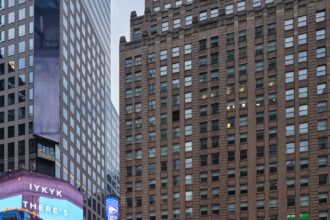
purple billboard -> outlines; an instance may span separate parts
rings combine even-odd
[[[59,105],[60,95],[59,50],[59,24],[60,20],[59,13],[59,6],[60,8],[59,0],[35,0],[35,9],[34,24],[35,32],[34,77],[34,134],[36,135],[58,143],[59,142],[60,120],[60,109]]]
[[[26,171],[17,171],[13,173],[8,173],[0,178],[0,212],[11,210],[20,209],[26,210],[45,220],[83,220],[83,197],[80,192],[68,183],[51,177]]]

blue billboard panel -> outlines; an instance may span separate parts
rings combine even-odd
[[[119,199],[118,197],[108,196],[106,198],[106,220],[119,220]]]
[[[5,199],[0,199],[0,212],[2,212],[8,210],[14,209],[21,208],[22,204],[22,195],[16,195],[18,196],[9,197]]]

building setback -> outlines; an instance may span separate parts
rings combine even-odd
[[[145,15],[138,17],[134,11],[131,15],[131,37],[129,41],[122,37],[120,43],[120,104],[121,200],[121,219],[129,220],[134,219],[216,219],[267,220],[302,219],[329,220],[329,149],[328,144],[329,128],[329,73],[330,0],[304,0],[230,0],[226,1],[206,0],[145,0]]]
[[[84,219],[104,219],[105,213],[104,206],[107,189],[107,182],[106,178],[109,159],[106,155],[106,143],[109,143],[109,138],[106,134],[111,125],[107,125],[112,119],[105,115],[111,103],[110,98],[110,47],[107,39],[110,33],[110,0],[101,0],[93,4],[89,1],[79,0],[0,0],[0,172],[24,168],[59,178],[69,182],[84,194]]]

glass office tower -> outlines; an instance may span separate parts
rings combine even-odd
[[[56,0],[0,0],[0,172],[23,168],[33,170],[66,180],[84,193],[85,198],[84,215],[86,219],[104,219],[104,197],[106,193],[106,164],[112,159],[106,158],[107,129],[110,129],[111,114],[106,114],[111,103],[110,96],[110,42],[110,21],[110,1]]]

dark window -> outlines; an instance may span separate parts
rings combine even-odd
[[[213,53],[215,54],[211,54],[211,64],[217,64],[218,62],[218,53]]]
[[[231,151],[229,152],[228,153],[228,161],[235,161],[235,151]]]
[[[161,170],[162,172],[166,172],[167,170],[167,163],[168,162],[165,161],[161,162]]]
[[[4,75],[5,71],[5,65],[6,64],[2,63],[0,65],[0,75]]]
[[[4,123],[4,112],[0,112],[0,124]]]
[[[257,151],[256,155],[257,153],[257,158],[263,158],[264,156],[264,147],[257,147]]]
[[[263,37],[263,26],[258,26],[260,27],[256,27],[255,30],[255,38],[259,38]]]
[[[207,47],[207,40],[205,39],[201,40],[199,42],[199,49],[201,50],[205,50]]]
[[[248,152],[245,148],[244,150],[240,150],[240,160],[246,160],[248,156]]]
[[[15,87],[15,77],[12,77],[8,78],[8,84],[7,82],[8,89],[16,88]]]
[[[211,40],[211,48],[214,47],[218,47],[218,36],[214,37],[212,37]]]
[[[7,118],[8,122],[16,120],[15,119],[15,109],[11,109],[13,110],[8,110]]]
[[[2,80],[0,80],[0,91],[3,91],[5,88],[4,79]]]
[[[2,94],[2,96],[0,96],[0,107],[3,107],[5,104],[5,98]]]
[[[200,123],[200,132],[202,133],[207,132],[207,122],[203,122],[205,123]]]
[[[212,137],[211,140],[213,149],[214,148],[220,147],[219,146],[219,138],[217,135],[216,137]]]
[[[278,150],[277,145],[270,145],[269,148],[269,156],[277,156],[278,152]]]
[[[277,182],[275,181],[271,181],[270,184],[270,191],[276,191],[277,189]]]
[[[327,137],[322,137],[318,138],[318,148],[321,149],[326,149],[328,144],[328,142]]]
[[[19,136],[24,135],[25,135],[25,124],[19,124],[18,129],[18,134]]]
[[[15,126],[9,126],[7,132],[8,130],[8,138],[13,138],[15,135]]]
[[[270,111],[269,112],[269,121],[276,121],[277,119],[277,111],[276,110],[272,110]]]
[[[276,23],[271,23],[273,24],[268,24],[268,35],[272,35],[276,33]]]
[[[211,105],[211,110],[212,114],[218,114],[219,112],[219,103],[215,103]]]
[[[328,174],[323,174],[319,175],[319,185],[324,185],[328,184]]]
[[[294,207],[295,205],[295,197],[288,197],[287,200],[287,206],[290,207]]]
[[[219,164],[219,153],[214,153],[216,154],[212,154],[212,164],[214,165],[215,164]]]
[[[219,120],[215,120],[211,122],[212,127],[212,131],[218,131],[219,129]]]
[[[8,94],[8,105],[12,105],[15,104],[15,93],[10,93],[12,94]]]
[[[200,139],[200,149],[206,149],[207,147],[207,138],[204,138]]]
[[[207,164],[207,160],[208,156],[206,155],[201,155],[200,158],[200,165],[202,166],[206,166]]]
[[[227,44],[233,44],[234,42],[234,33],[229,33],[231,34],[227,34]]]

